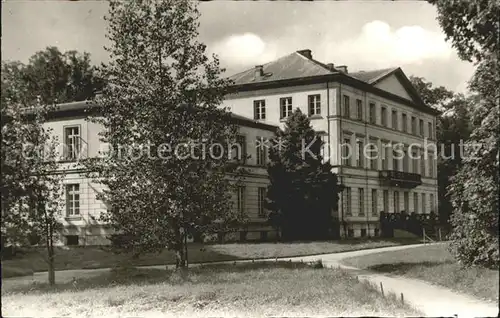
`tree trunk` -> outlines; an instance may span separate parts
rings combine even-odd
[[[55,276],[54,255],[54,251],[52,235],[49,233],[50,236],[48,237],[47,242],[48,262],[48,281],[50,286],[54,286],[55,284]]]
[[[182,268],[186,267],[186,256],[184,248],[184,238],[182,234],[181,233],[180,228],[176,228],[176,241],[174,251],[175,251],[176,259],[176,269],[178,268]]]

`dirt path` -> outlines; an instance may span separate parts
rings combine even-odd
[[[351,257],[418,247],[424,244],[397,246],[354,251],[303,257],[281,258],[279,260],[303,261],[308,262],[321,259],[325,267],[342,268],[351,272],[356,275],[362,280],[367,280],[379,288],[381,282],[385,294],[392,293],[399,298],[403,292],[404,301],[410,304],[428,316],[438,316],[479,317],[497,317],[499,313],[498,306],[494,304],[479,300],[467,295],[460,294],[443,287],[432,285],[424,281],[364,271],[341,264],[341,260]],[[78,279],[96,276],[110,269],[86,269],[84,270],[73,270],[57,271],[56,278],[58,283],[70,282],[74,278]],[[10,287],[39,282],[45,282],[47,278],[47,272],[39,272],[31,276],[10,278],[2,280],[2,290],[7,292]],[[164,264],[159,266],[147,266],[143,268],[165,268]],[[240,262],[248,262],[251,260],[241,260]],[[192,264],[189,266],[197,266],[200,264]],[[234,263],[231,261],[219,263]]]

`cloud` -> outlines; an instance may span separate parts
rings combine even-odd
[[[427,60],[449,60],[453,54],[453,50],[450,44],[445,41],[443,33],[433,32],[425,29],[420,26],[404,26],[394,30],[385,22],[376,20],[365,24],[362,28],[360,34],[352,39],[341,41],[330,41],[326,38],[322,50],[325,55],[336,60],[342,60],[342,64],[353,64],[359,67],[368,67],[372,68],[381,67],[388,67],[396,65],[413,64],[421,64]]]
[[[245,33],[241,34],[235,34],[224,38],[210,47],[211,53],[217,54],[224,63],[233,66],[247,66],[251,64],[257,65],[265,63],[278,58],[275,46],[267,44],[262,38],[255,34],[251,33]]]

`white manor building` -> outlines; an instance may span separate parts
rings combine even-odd
[[[271,138],[295,108],[299,108],[310,117],[312,126],[329,146],[324,151],[324,157],[329,160],[345,189],[342,193],[338,211],[332,211],[334,217],[340,224],[336,236],[379,236],[379,212],[405,212],[428,213],[435,210],[437,197],[436,159],[411,159],[407,156],[399,160],[393,157],[393,151],[387,147],[379,157],[370,160],[358,155],[369,142],[380,146],[402,143],[414,156],[423,153],[425,143],[435,145],[436,110],[425,105],[400,68],[365,72],[347,73],[347,67],[321,63],[313,59],[309,50],[302,50],[261,66],[233,75],[234,86],[221,107],[230,107],[239,129],[240,140],[246,145],[243,150],[249,157],[243,164],[248,172],[245,178],[245,186],[239,188],[234,197],[234,207],[248,214],[250,222],[224,241],[270,239],[276,234],[267,223],[267,212],[264,208],[264,200],[269,182],[266,169],[268,154],[254,146],[257,140]],[[66,150],[62,154],[61,167],[66,169],[64,182],[65,198],[63,239],[61,243],[69,245],[93,245],[110,243],[105,237],[111,233],[109,227],[98,221],[100,214],[110,208],[96,198],[102,188],[86,177],[82,166],[76,159],[97,156],[102,146],[98,135],[103,127],[86,120],[85,109],[90,105],[84,101],[58,105],[57,110],[46,124],[64,145]],[[347,147],[339,148],[344,142],[351,146],[349,159],[341,159],[349,155]]]
[[[436,117],[438,111],[426,106],[409,80],[400,68],[394,68],[372,71],[349,73],[346,66],[336,66],[314,60],[310,50],[301,50],[263,65],[259,65],[230,77],[235,84],[222,106],[230,108],[233,113],[252,118],[260,122],[281,126],[294,109],[298,108],[310,118],[312,126],[329,146],[323,153],[333,166],[333,170],[339,177],[340,182],[345,186],[339,205],[339,211],[333,211],[335,219],[345,226],[339,226],[338,235],[354,237],[379,236],[379,216],[382,211],[388,213],[400,212],[425,214],[435,210],[437,206]],[[381,154],[371,159],[359,155],[369,143],[377,145]],[[405,156],[401,156],[389,146],[401,143]],[[345,143],[352,147],[340,147]],[[428,156],[424,156],[426,148]]]

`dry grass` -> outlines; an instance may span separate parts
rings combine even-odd
[[[418,247],[399,251],[385,252],[347,259],[342,263],[359,268],[394,274],[424,280],[439,285],[483,299],[490,300],[498,302],[499,296],[499,272],[495,270],[491,270],[477,267],[465,268],[459,265],[446,248],[445,244]]]
[[[255,243],[233,244],[220,244],[212,245],[192,244],[188,246],[189,263],[203,263],[219,261],[226,261],[240,259],[253,259],[298,256],[338,252],[415,243],[415,240],[396,240],[392,241],[386,240],[351,240],[347,241],[287,243]],[[114,254],[104,247],[83,247],[69,248],[56,248],[56,270],[79,269],[109,268],[126,264],[137,266],[148,265],[163,265],[175,263],[175,255],[170,251],[165,250],[160,253],[145,254],[136,259],[132,258],[131,254],[124,253],[120,254]],[[44,249],[33,249],[20,254],[9,260],[2,260],[2,277],[10,277],[28,275],[34,272],[47,271],[47,265],[44,259]]]
[[[99,316],[105,317],[130,316],[154,317],[181,316],[283,316],[298,315],[307,316],[316,315],[339,316],[400,316],[419,315],[419,313],[393,298],[384,299],[374,288],[339,270],[315,268],[299,263],[256,263],[247,264],[207,266],[191,269],[185,274],[165,270],[125,269],[109,271],[98,277],[79,281],[75,284],[62,285],[53,291],[42,285],[34,286],[31,292],[18,290],[7,292],[2,295],[2,313],[8,316]]]

